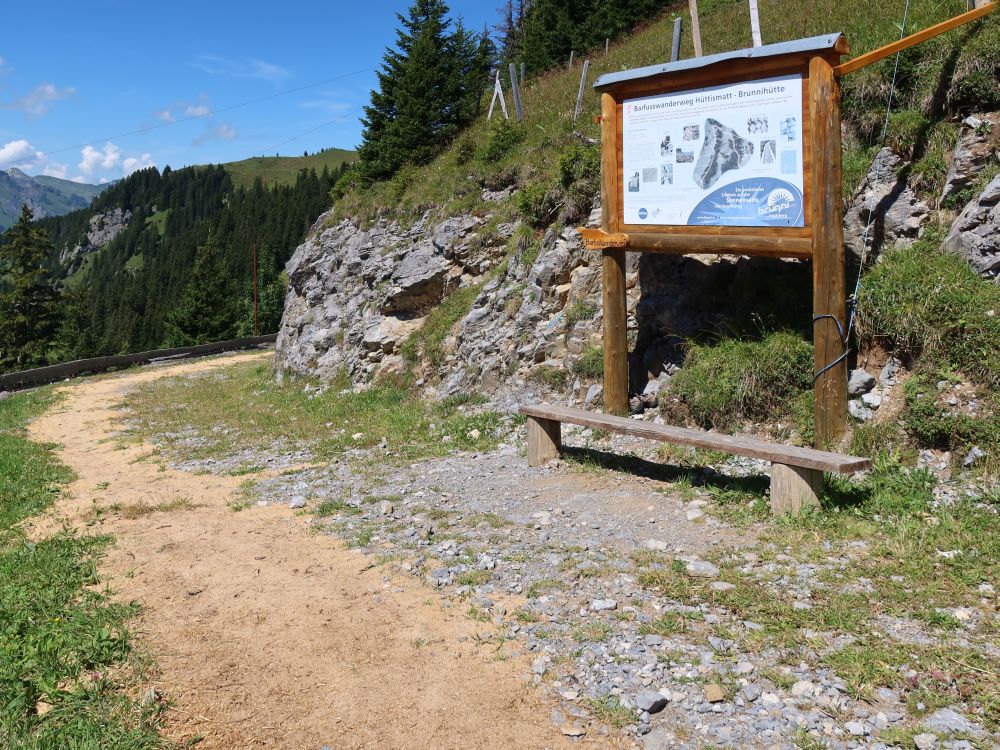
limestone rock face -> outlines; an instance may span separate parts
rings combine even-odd
[[[60,253],[60,262],[66,270],[67,276],[76,272],[82,264],[86,255],[99,250],[114,239],[123,230],[128,227],[132,217],[131,211],[116,207],[105,212],[92,216],[89,221],[89,226],[84,241],[72,248],[63,248]]]
[[[864,253],[866,225],[871,224],[867,239],[867,258],[869,262],[885,250],[900,244],[912,244],[920,235],[930,216],[930,207],[920,199],[908,184],[905,175],[900,172],[905,163],[888,148],[883,148],[876,156],[863,183],[845,214],[845,246],[856,263]]]
[[[970,116],[963,120],[958,140],[953,154],[940,201],[942,205],[948,206],[957,199],[959,203],[964,203],[963,198],[968,199],[967,193],[974,185],[983,168],[997,156],[997,128],[1000,128],[1000,113],[992,113],[984,115]]]
[[[945,251],[958,254],[965,258],[974,271],[984,276],[995,278],[1000,277],[1000,174],[990,182],[979,196],[968,204],[953,224],[943,245]]]

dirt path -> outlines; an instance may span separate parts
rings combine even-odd
[[[113,437],[120,415],[113,409],[126,389],[162,377],[226,367],[236,358],[225,357],[85,382],[64,388],[65,400],[31,425],[32,439],[60,444],[59,455],[79,475],[51,515],[38,519],[31,533],[44,534],[63,521],[95,533],[112,533],[118,542],[103,563],[102,576],[121,599],[139,601],[145,609],[134,628],[160,668],[152,686],[172,702],[165,732],[179,741],[205,735],[197,748],[481,748],[535,748],[563,746],[567,742],[551,724],[547,711],[524,681],[524,663],[495,661],[475,644],[476,624],[456,609],[443,609],[439,598],[412,581],[392,580],[330,536],[310,533],[303,519],[282,506],[234,511],[229,506],[241,482],[239,478],[195,475],[160,467],[154,460],[136,460],[149,453],[149,446],[121,447]]]

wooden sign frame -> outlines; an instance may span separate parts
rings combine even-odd
[[[627,251],[727,254],[812,259],[814,287],[815,397],[815,443],[821,447],[834,443],[847,426],[847,370],[842,332],[846,329],[845,261],[843,240],[840,87],[833,70],[850,48],[844,36],[837,34],[603,76],[594,85],[601,94],[601,183],[602,229],[584,234],[586,246],[603,252],[605,409],[612,413],[628,413],[628,379],[625,274]],[[621,198],[623,181],[623,108],[625,100],[774,78],[787,75],[802,76],[803,205],[804,227],[660,226],[625,224]]]

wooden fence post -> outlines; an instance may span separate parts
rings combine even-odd
[[[671,61],[675,62],[679,60],[680,54],[680,49],[682,30],[682,17],[677,17],[674,21],[671,55]]]
[[[691,15],[691,26],[695,57],[702,57],[702,45],[700,33],[700,29],[698,11],[697,0],[689,0],[689,7]]]
[[[509,72],[512,85],[512,92],[514,103],[516,116],[518,121],[523,121],[524,117],[523,112],[520,94],[520,89],[518,85],[517,75],[514,63],[509,63]]]
[[[574,120],[578,119],[582,108],[585,89],[590,63],[588,58],[583,65],[582,72],[574,114]]]
[[[830,63],[821,57],[813,57],[809,69],[809,107],[811,130],[810,220],[813,228],[814,348],[814,370],[817,374],[829,367],[814,383],[814,441],[817,448],[829,447],[843,434],[847,423],[847,365],[841,331],[846,331],[845,255],[842,210],[841,105],[840,87]]]
[[[526,67],[524,62],[520,62],[520,87],[523,88],[525,79],[525,71]]]
[[[758,7],[758,0],[749,0],[749,6],[751,26],[752,38],[754,47],[762,46],[762,41],[759,16]]]
[[[605,56],[608,54],[609,50],[609,38],[606,38],[605,49]]]
[[[571,69],[573,65],[574,59],[574,51],[571,50],[571,51],[568,63],[568,69]]]

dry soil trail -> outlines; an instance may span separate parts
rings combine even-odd
[[[64,400],[31,425],[33,439],[60,444],[59,455],[79,475],[52,513],[36,522],[31,532],[38,536],[65,522],[89,532],[112,533],[118,541],[102,564],[102,576],[121,599],[140,601],[144,610],[134,628],[159,667],[153,686],[171,701],[166,734],[181,740],[204,734],[197,748],[246,748],[537,748],[562,746],[566,741],[549,721],[549,713],[523,681],[524,664],[494,661],[474,644],[475,624],[459,611],[443,609],[438,597],[414,581],[386,580],[380,570],[367,568],[366,558],[328,536],[310,533],[304,519],[279,506],[235,512],[228,507],[241,482],[238,478],[196,475],[161,467],[153,460],[135,460],[150,452],[148,446],[123,447],[113,438],[122,416],[114,408],[125,390],[160,377],[226,367],[236,358],[226,357],[84,382],[64,388]],[[122,507],[167,505],[180,499],[194,505],[153,512],[123,513]]]

